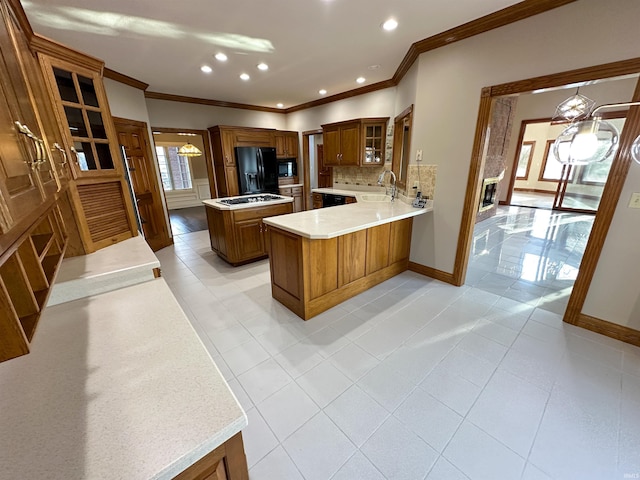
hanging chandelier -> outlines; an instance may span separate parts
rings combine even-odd
[[[180,156],[191,157],[195,157],[200,156],[203,154],[202,153],[197,147],[190,143],[188,143],[184,145],[178,150],[178,155]]]
[[[579,87],[575,94],[562,102],[557,107],[553,119],[560,118],[565,120],[574,121],[579,119],[579,118],[588,116],[596,102],[583,95],[579,94]]]

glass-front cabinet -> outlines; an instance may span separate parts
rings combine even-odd
[[[385,161],[385,142],[386,122],[374,121],[376,122],[363,121],[364,156],[362,162],[362,166],[377,165],[382,165]]]
[[[51,84],[53,94],[57,97],[57,102],[61,124],[65,125],[68,133],[72,152],[72,164],[76,177],[116,173],[117,168],[114,162],[113,147],[110,143],[110,138],[109,126],[106,119],[109,118],[106,97],[102,89],[101,80],[97,72],[79,69],[75,66],[59,60],[46,58],[44,63],[48,64],[49,80]]]

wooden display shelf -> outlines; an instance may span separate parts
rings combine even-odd
[[[41,313],[45,306],[67,245],[67,235],[58,206],[54,204],[14,246],[11,253],[0,266],[0,346],[0,362],[29,353],[29,343],[33,338]]]

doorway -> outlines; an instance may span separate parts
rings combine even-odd
[[[323,158],[324,160],[323,139],[322,130],[314,130],[302,132],[303,146],[304,190],[305,194],[305,209],[308,210],[312,208],[312,190],[318,188],[329,188],[333,186],[332,168],[324,166]]]
[[[209,165],[212,165],[212,160],[209,139],[207,131],[175,128],[153,128],[154,147],[159,167],[161,183],[166,200],[173,235],[179,235],[207,229],[205,206],[201,201],[216,197],[215,184],[211,185],[209,179]],[[181,150],[185,145],[190,145],[196,149],[189,155],[181,155]]]
[[[172,244],[166,219],[160,190],[158,184],[156,167],[149,139],[147,123],[114,117],[114,123],[127,168],[136,207],[138,212],[139,225],[145,238],[153,252]]]

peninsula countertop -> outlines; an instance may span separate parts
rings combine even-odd
[[[99,478],[154,479],[170,479],[239,432],[248,424],[246,416],[163,279],[156,279],[139,284],[47,308],[43,314],[30,354],[0,364],[0,462],[3,478],[95,479]]]
[[[386,201],[382,202],[364,202],[311,210],[280,216],[264,218],[262,223],[311,239],[325,239],[332,238],[379,225],[427,213],[433,210],[433,201],[428,201],[426,208],[415,208],[403,202],[397,200],[393,202]]]

